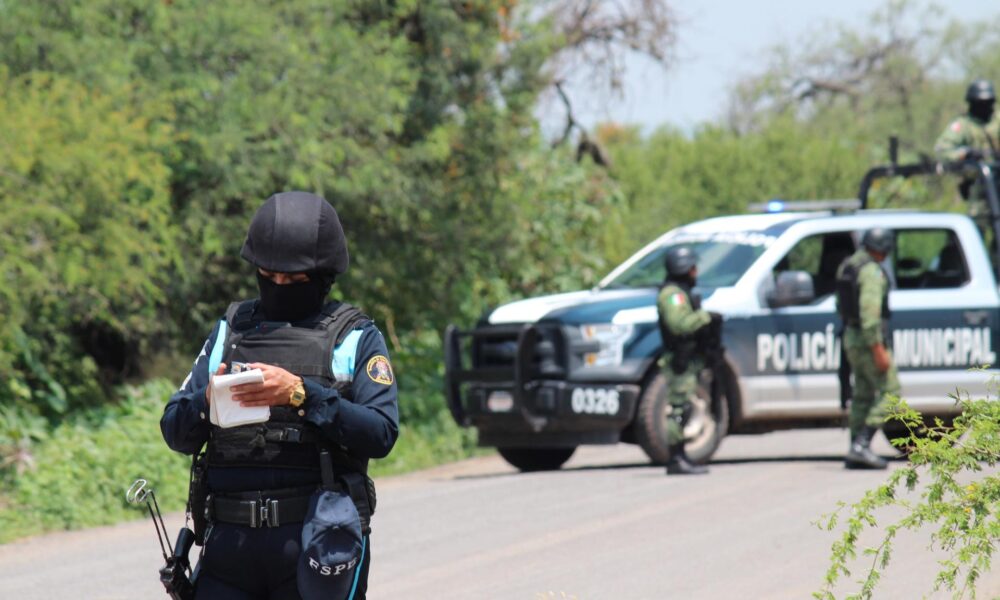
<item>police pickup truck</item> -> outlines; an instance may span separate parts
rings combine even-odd
[[[724,358],[715,372],[720,392],[711,394],[705,377],[684,432],[690,459],[705,463],[726,435],[794,428],[842,426],[845,421],[838,376],[841,357],[834,289],[837,268],[858,246],[861,234],[871,227],[889,228],[896,234],[896,250],[883,264],[890,276],[891,339],[904,398],[926,416],[950,417],[957,408],[950,395],[959,390],[974,395],[985,395],[988,375],[972,368],[995,364],[1000,332],[1000,294],[990,256],[975,223],[963,214],[897,210],[787,211],[772,202],[771,212],[706,219],[671,230],[618,266],[593,289],[516,301],[494,309],[472,331],[450,326],[445,333],[446,397],[453,416],[460,424],[477,428],[480,446],[494,446],[509,463],[522,470],[558,469],[580,444],[638,443],[654,463],[665,463],[666,382],[656,362],[662,350],[655,303],[667,250],[679,245],[692,246],[698,257],[698,288],[705,309],[723,314]],[[886,429],[890,438],[903,432]]]

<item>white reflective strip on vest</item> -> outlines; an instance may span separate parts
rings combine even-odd
[[[363,333],[361,329],[356,329],[351,331],[341,344],[336,347],[333,354],[332,368],[336,381],[352,381],[355,373],[357,348]]]

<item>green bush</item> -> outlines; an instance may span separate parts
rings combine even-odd
[[[443,370],[441,337],[437,332],[425,331],[408,335],[399,340],[400,349],[392,353],[392,360],[399,387],[400,434],[395,447],[387,458],[373,462],[370,473],[374,476],[405,472],[468,457],[475,446],[475,435],[472,430],[459,428],[454,422],[443,400]]]
[[[174,387],[161,379],[140,387],[124,389],[122,405],[95,410],[78,416],[56,427],[46,439],[28,450],[30,457],[19,472],[13,468],[4,473],[5,495],[0,498],[0,542],[49,530],[70,529],[113,523],[142,514],[125,503],[125,490],[140,476],[150,481],[164,510],[178,509],[183,506],[186,496],[189,463],[186,458],[169,450],[163,441],[158,426],[164,400]]]

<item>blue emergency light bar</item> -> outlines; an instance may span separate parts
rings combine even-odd
[[[748,208],[750,212],[765,213],[812,211],[851,212],[861,209],[861,202],[857,199],[806,200],[790,201],[778,199],[773,199],[766,202],[751,204]]]

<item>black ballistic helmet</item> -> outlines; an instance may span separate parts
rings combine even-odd
[[[335,276],[346,271],[349,261],[346,239],[336,210],[324,199],[312,193],[294,191],[274,194],[258,209],[251,222],[240,256],[256,266],[269,271],[288,273],[312,273]]]
[[[884,255],[891,253],[894,247],[894,238],[893,233],[889,230],[881,228],[873,228],[865,232],[862,238],[862,246],[871,251],[877,252]]]
[[[697,257],[691,248],[684,246],[671,249],[667,254],[665,260],[665,264],[666,270],[669,276],[679,277],[688,275],[697,262]]]
[[[967,102],[995,102],[996,98],[994,87],[991,81],[983,79],[977,79],[971,83],[967,89],[965,98]]]

